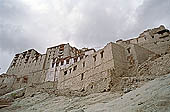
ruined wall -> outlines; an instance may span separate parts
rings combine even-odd
[[[20,88],[26,87],[28,83],[28,75],[22,76],[16,75],[16,80],[15,78],[14,82],[12,86],[13,90],[16,90]]]
[[[8,70],[7,69],[7,74],[12,74],[23,75],[23,76],[27,74],[28,75],[33,72],[35,72],[43,69],[43,65],[46,55],[42,55],[36,51],[32,49],[29,50],[19,54],[16,54]]]
[[[98,51],[91,55],[90,55],[69,67],[65,69],[61,70],[61,72],[58,77],[58,89],[65,89],[70,88],[68,89],[75,90],[88,91],[89,86],[92,89],[98,88],[99,89],[95,91],[97,92],[107,90],[111,87],[108,86],[110,86],[109,82],[111,82],[111,78],[109,72],[110,69],[113,69],[118,72],[116,72],[117,74],[120,69],[118,68],[122,68],[122,71],[127,70],[126,67],[126,63],[122,64],[123,63],[117,63],[121,60],[122,62],[125,61],[125,55],[122,55],[125,53],[124,48],[118,45],[111,43],[110,43],[102,49]],[[122,75],[123,72],[122,72],[118,75]],[[117,51],[112,49],[115,49],[116,47]],[[115,64],[119,64],[117,65],[115,67]],[[119,53],[116,52],[119,51]],[[116,59],[117,61],[114,60]],[[101,87],[96,87],[99,86]],[[114,50],[114,54],[113,52]]]
[[[16,78],[16,76],[15,75],[11,75],[4,74],[0,75],[0,96],[12,91],[13,90],[12,86],[13,87],[14,82]]]
[[[155,54],[155,53],[145,48],[138,46],[140,45],[134,44],[128,44],[127,46],[126,44],[125,50],[126,48],[126,52],[127,60],[129,64],[129,66],[137,66],[145,61],[151,56]]]
[[[170,53],[170,34],[169,30],[165,29],[165,27],[161,25],[160,27],[152,29],[147,30],[142,33],[141,33],[139,37],[124,41],[123,40],[119,40],[115,43],[122,45],[129,44],[136,44],[140,46],[149,50],[158,54],[163,54]]]

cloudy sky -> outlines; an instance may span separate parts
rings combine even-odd
[[[169,28],[170,28],[170,0],[0,0],[0,69],[0,73],[5,72],[15,54],[31,48],[35,49],[42,53],[45,53],[46,48],[50,46],[56,45],[62,43],[68,43],[79,48],[84,47],[90,47],[99,48],[103,47],[107,43],[111,41],[115,41],[119,39],[126,39],[138,36],[141,32],[148,28],[152,28],[157,27],[162,24]]]

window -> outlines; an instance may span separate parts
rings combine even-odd
[[[67,69],[65,72],[64,70],[64,75],[68,74],[67,73]]]
[[[83,67],[85,67],[85,62],[83,62]]]
[[[138,44],[138,38],[136,38],[137,42]]]
[[[83,56],[80,56],[80,60],[83,59]]]
[[[27,83],[28,78],[24,77],[22,81],[23,83]]]
[[[95,62],[96,60],[96,56],[98,55],[94,55],[93,57]]]
[[[77,56],[75,59],[74,57],[74,63],[77,62],[77,58],[78,60]]]
[[[143,38],[146,40],[146,37]]]
[[[130,48],[127,49],[128,53],[130,53]]]
[[[103,58],[104,52],[103,50],[101,53],[100,51],[101,57],[102,58]]]
[[[21,81],[20,80],[20,78],[17,78],[17,82]]]
[[[69,59],[67,59],[66,62],[66,64],[69,64]]]
[[[56,68],[59,64],[59,62],[56,62]]]
[[[82,73],[81,75],[81,79],[82,81],[84,77],[84,73]]]
[[[53,61],[52,65],[52,69],[54,67],[55,63]]]
[[[61,67],[64,63],[64,61],[61,61]]]
[[[72,68],[69,69],[69,70],[71,74]]]
[[[74,66],[73,70],[74,72],[77,68],[77,64],[76,66]]]

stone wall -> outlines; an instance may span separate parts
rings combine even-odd
[[[136,44],[140,46],[149,50],[158,54],[161,54],[170,53],[170,33],[168,29],[165,29],[165,27],[161,25],[160,27],[152,29],[147,30],[140,34],[140,36],[136,38],[130,39],[125,41],[121,40],[119,40],[115,43],[123,45],[128,44]]]
[[[127,67],[125,61],[125,53],[124,48],[116,44],[110,43],[108,45],[103,48],[104,49],[99,50],[93,54],[88,56],[85,58],[65,69],[62,69],[61,72],[58,77],[58,89],[66,89],[68,88],[72,90],[89,91],[89,86],[92,90],[96,88],[98,88],[98,90],[95,90],[96,92],[103,91],[110,89],[110,85],[111,79],[110,75],[109,70],[114,69],[115,73],[114,75],[116,76],[123,75],[127,69],[125,68]],[[99,86],[101,87],[96,87]]]
[[[44,69],[49,69],[50,67],[51,60],[52,61],[56,59],[63,58],[71,56],[72,57],[76,56],[78,53],[78,49],[75,48],[70,46],[69,44],[61,44],[61,45],[53,47],[48,48],[46,52],[47,56],[46,57]]]
[[[30,73],[38,71],[43,69],[43,65],[45,60],[46,55],[43,55],[32,49],[29,50],[19,54],[16,54],[8,70],[7,69],[7,74],[15,74],[19,75],[30,74]]]

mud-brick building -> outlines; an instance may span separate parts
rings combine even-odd
[[[136,38],[131,39],[127,40],[119,40],[114,43],[108,43],[104,48],[97,51],[93,49],[89,49],[85,48],[81,49],[78,49],[67,44],[63,44],[56,46],[48,48],[47,49],[45,54],[40,54],[35,49],[31,49],[19,54],[16,54],[7,71],[7,75],[15,75],[15,80],[12,86],[14,88],[19,88],[25,86],[27,86],[31,84],[36,83],[40,84],[46,82],[55,82],[56,89],[60,90],[67,89],[79,91],[86,91],[90,93],[94,92],[98,92],[109,91],[111,87],[115,85],[119,77],[128,76],[130,71],[134,71],[138,66],[147,60],[147,59],[156,55],[162,55],[170,53],[170,31],[163,26],[152,29],[147,30],[142,33]],[[4,75],[0,80],[4,79]]]
[[[152,29],[149,29],[140,34],[137,38],[133,38],[128,40],[121,40],[121,39],[116,42],[116,44],[123,45],[121,46],[126,46],[130,44],[137,44],[139,46],[149,50],[157,54],[163,54],[170,53],[170,31],[167,29],[162,25],[160,27]]]
[[[125,54],[125,50],[122,46],[112,43],[110,43],[105,46],[105,47],[90,55],[89,55],[81,60],[66,68],[63,68],[58,76],[58,89],[67,89],[85,91],[94,91],[98,92],[103,91],[108,91],[112,85],[112,78],[119,76],[126,75],[127,68],[127,64]]]

